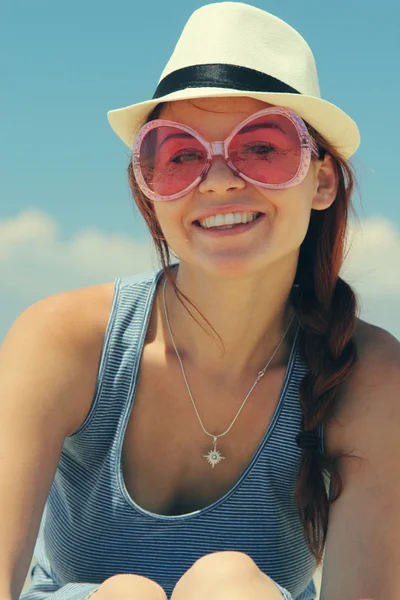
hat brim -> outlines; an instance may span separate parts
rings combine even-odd
[[[310,125],[336,147],[342,157],[348,159],[355,153],[360,144],[360,134],[356,123],[343,111],[335,105],[327,101],[317,97],[298,94],[263,92],[253,92],[246,90],[232,90],[224,88],[215,88],[190,88],[178,91],[159,98],[108,111],[107,118],[113,130],[120,139],[132,150],[135,137],[152,109],[159,103],[198,98],[242,96],[254,98],[271,104],[293,109]]]

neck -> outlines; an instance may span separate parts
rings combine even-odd
[[[178,299],[172,286],[167,283],[165,291],[165,297],[169,322],[177,349],[186,369],[193,369],[212,378],[220,379],[228,377],[239,380],[251,373],[255,376],[270,360],[286,331],[294,312],[289,300],[295,274],[288,272],[285,277],[281,269],[272,282],[270,275],[257,273],[241,278],[228,279],[212,278],[210,274],[191,270],[181,263],[174,271],[174,278],[178,286],[208,320],[220,336],[224,345],[224,349],[213,331],[189,303],[189,308],[205,330],[200,327],[186,311]],[[278,350],[274,356],[268,368],[287,364],[295,330],[296,319],[294,318]],[[163,295],[164,280],[158,295],[158,311],[160,316],[167,355],[176,356],[164,314]]]

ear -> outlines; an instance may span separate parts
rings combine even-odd
[[[323,161],[316,161],[316,190],[312,202],[312,209],[319,210],[324,210],[330,207],[334,201],[337,193],[338,179],[332,157],[327,153],[325,156]]]

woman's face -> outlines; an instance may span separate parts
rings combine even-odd
[[[245,275],[270,268],[282,261],[297,264],[299,248],[306,234],[312,208],[320,209],[326,208],[333,202],[336,192],[332,189],[322,197],[318,190],[320,185],[318,174],[322,161],[312,161],[307,175],[303,181],[295,187],[282,190],[267,189],[251,184],[235,174],[220,155],[213,159],[206,177],[195,189],[179,199],[165,202],[154,202],[154,210],[169,246],[182,263],[205,270],[216,276],[227,277]],[[229,98],[210,98],[172,102],[163,108],[160,118],[173,120],[191,127],[200,133],[208,142],[225,140],[235,126],[254,113],[271,105],[251,98],[243,97]],[[205,213],[212,213],[229,207],[229,212],[249,212],[262,213],[261,217],[254,222],[252,227],[243,232],[220,236],[214,235],[196,222]],[[234,232],[234,228],[226,231]]]

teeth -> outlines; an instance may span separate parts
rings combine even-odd
[[[224,225],[230,225],[242,223],[247,223],[253,221],[256,217],[256,213],[250,212],[244,212],[242,213],[230,213],[222,215],[223,214],[214,215],[200,221],[200,225],[204,228],[218,227]]]
[[[220,214],[217,214],[215,218],[215,226],[220,226],[225,224],[225,219],[224,215]]]
[[[225,215],[225,224],[230,225],[234,224],[235,222],[235,217],[233,213],[229,213]]]

